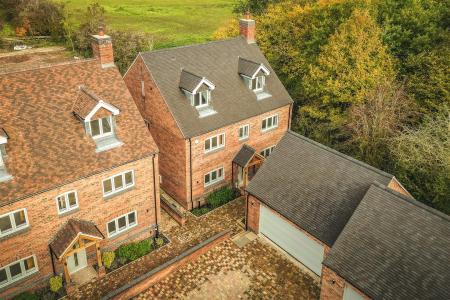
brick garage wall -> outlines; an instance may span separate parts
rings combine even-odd
[[[347,282],[343,278],[338,275],[331,269],[323,265],[322,270],[321,283],[321,287],[320,300],[338,300],[343,299],[345,287],[350,285],[352,289],[358,293],[365,299],[371,299]]]
[[[48,245],[54,235],[68,219],[75,218],[93,221],[104,235],[105,239],[101,243],[101,249],[113,248],[126,241],[138,240],[153,235],[151,229],[155,223],[155,212],[157,211],[159,217],[159,192],[156,198],[156,208],[154,199],[152,156],[91,176],[38,195],[4,206],[0,207],[0,215],[21,208],[27,208],[30,227],[24,231],[0,240],[0,267],[34,254],[36,256],[39,272],[21,281],[0,290],[0,299],[6,298],[10,295],[32,288],[42,283],[47,283],[47,278],[53,274],[51,259]],[[132,189],[107,200],[103,199],[102,188],[102,180],[126,170],[135,170],[135,185]],[[138,213],[138,226],[123,234],[109,239],[106,232],[106,225],[108,221],[134,210]],[[55,197],[60,194],[72,190],[77,190],[79,210],[64,216],[58,215]],[[94,247],[87,252],[92,257]],[[57,269],[62,271],[62,265],[57,263]],[[155,159],[157,173],[157,155]]]
[[[220,184],[213,185],[206,188],[204,186],[204,175],[210,171],[223,166],[225,174],[225,184],[231,184],[232,176],[232,160],[244,144],[251,146],[258,152],[268,147],[276,145],[289,128],[290,109],[290,105],[277,109],[239,122],[194,138],[192,138],[192,161],[193,191],[194,207],[204,203],[203,199],[205,195],[216,189]],[[210,137],[221,133],[225,133],[225,147],[219,150],[209,153],[204,153],[204,141]],[[279,114],[279,126],[275,129],[263,133],[261,130],[261,124],[263,119],[275,114]],[[246,124],[250,124],[249,138],[240,142],[238,136],[239,127]],[[192,205],[188,204],[190,210]]]
[[[247,230],[250,230],[257,234],[259,233],[259,225],[260,205],[261,205],[259,200],[255,197],[254,196],[249,194],[247,197],[246,202],[246,209],[247,207],[246,216],[246,222]]]
[[[162,177],[161,186],[166,192],[186,207],[188,200],[187,171],[187,143],[183,136],[151,76],[140,56],[139,55],[125,75],[124,80],[143,118],[149,122],[149,129],[160,151],[160,173]],[[145,95],[142,95],[141,79],[144,83]]]

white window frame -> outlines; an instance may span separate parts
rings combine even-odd
[[[215,169],[205,174],[204,175],[204,187],[207,187],[215,184],[224,180],[225,176],[225,171],[223,166],[220,167]],[[205,178],[208,174],[210,178],[212,177],[212,173],[215,173],[213,172],[217,172],[215,180],[211,180],[207,183],[205,179]],[[222,170],[222,174],[220,178],[218,175],[219,170],[220,170]]]
[[[210,100],[210,90],[203,90],[205,91],[200,91],[194,94],[192,94],[192,105],[196,108],[201,108],[209,106]],[[201,103],[202,98],[202,94],[206,94],[206,103],[204,104]],[[198,96],[199,98],[199,102],[200,104],[196,106],[195,103],[195,97]]]
[[[271,130],[278,127],[279,121],[279,116],[280,115],[276,114],[263,119],[261,122],[261,131],[264,132]],[[268,125],[268,120],[271,119],[272,119],[272,124],[269,128]],[[264,128],[264,121],[266,124],[266,128]]]
[[[110,136],[114,134],[114,125],[112,116],[108,116],[108,117],[101,118],[99,119],[91,120],[88,122],[89,126],[90,134],[91,135],[93,139],[97,139],[104,138]],[[99,122],[100,135],[93,136],[92,131],[91,122],[96,121],[94,120],[98,120]],[[108,118],[110,122],[111,130],[111,131],[107,133],[103,133],[103,119],[105,119]]]
[[[33,255],[17,260],[5,266],[1,267],[0,266],[0,270],[6,270],[7,280],[5,283],[0,283],[0,288],[2,288],[12,284],[13,283],[29,276],[39,271],[39,270],[36,257],[33,253]],[[11,266],[16,264],[20,263],[21,270],[21,274],[18,276],[14,278],[12,278],[10,269],[8,268]],[[27,271],[25,269],[25,265],[24,261],[30,258],[32,257],[34,261],[34,268],[31,269]]]
[[[121,172],[102,180],[102,188],[103,196],[106,197],[116,194],[122,191],[126,190],[135,186],[135,175],[134,170],[128,170]],[[122,176],[122,182],[123,184],[121,188],[116,188],[114,182],[114,178],[118,176]],[[125,180],[125,174],[131,172],[132,174],[132,183],[128,185],[126,185]],[[104,185],[107,180],[111,181],[111,188],[112,188],[111,192],[105,192]]]
[[[268,147],[263,149],[260,153],[260,154],[266,158],[272,153],[275,147],[275,145]],[[267,154],[266,156],[266,152],[268,152]]]
[[[9,216],[12,227],[11,229],[5,232],[0,232],[0,237],[4,237],[14,233],[21,230],[29,227],[29,222],[26,208],[22,208],[7,213],[2,215],[0,215],[0,218],[2,218],[6,216]],[[24,224],[17,226],[15,222],[14,216],[14,212],[15,213],[23,210],[24,212],[25,220],[25,224]]]
[[[250,126],[249,124],[245,124],[245,125],[240,126],[238,132],[238,136],[239,140],[244,140],[249,138],[250,130]],[[240,134],[242,128],[243,132],[244,134],[245,132],[245,128],[247,132],[247,134],[242,136],[241,138]]]
[[[79,206],[78,198],[76,190],[72,190],[59,195],[55,198],[56,202],[57,210],[59,215],[63,214],[76,209],[80,207]],[[75,195],[75,199],[76,203],[74,206],[70,207],[69,202],[68,195],[72,193],[76,194]],[[61,198],[59,197],[64,197],[65,205],[66,205],[66,209],[62,210],[60,209],[59,204],[58,198]]]
[[[263,75],[259,76],[258,76],[251,80],[250,81],[250,89],[251,89],[255,92],[259,92],[264,90],[265,84],[265,76]],[[253,80],[255,83],[255,87],[253,90]],[[260,83],[260,87],[258,89],[258,83]]]
[[[111,220],[106,223],[106,230],[108,237],[109,238],[113,237],[129,230],[137,226],[138,224],[138,217],[137,212],[138,211],[134,210],[129,212]],[[126,222],[126,226],[125,228],[120,230],[119,228],[118,221],[121,217],[125,217]],[[109,228],[108,227],[109,223],[111,223],[114,222],[115,224],[116,231],[112,233],[109,232]],[[128,215],[134,213],[135,215],[135,223],[130,225]]]
[[[204,141],[204,152],[207,153],[223,148],[224,148],[226,143],[225,138],[225,133],[221,133],[216,135],[215,135],[208,138]],[[217,138],[217,145],[216,147],[212,147],[212,140],[215,138]],[[209,139],[210,148],[208,149],[206,149],[206,143]],[[223,136],[223,144],[219,144],[220,140],[220,136]]]

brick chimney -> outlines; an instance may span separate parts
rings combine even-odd
[[[104,34],[104,30],[103,27],[99,27],[99,31],[97,35],[92,35],[92,40],[91,44],[93,52],[95,58],[99,59],[101,64],[103,68],[114,66],[114,59],[113,52],[112,41],[110,36]]]
[[[256,27],[255,20],[251,19],[249,14],[248,11],[244,17],[245,18],[240,19],[239,21],[240,31],[240,35],[244,37],[246,39],[247,43],[251,44],[256,42],[255,38],[256,32]]]

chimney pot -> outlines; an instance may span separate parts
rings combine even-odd
[[[98,35],[100,36],[104,36],[104,27],[103,26],[99,26],[98,29]]]
[[[243,18],[239,20],[240,34],[242,36],[245,38],[248,44],[252,44],[256,42],[256,25],[255,20],[251,19],[249,13],[247,13]]]

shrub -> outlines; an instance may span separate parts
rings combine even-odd
[[[213,192],[207,196],[207,201],[208,205],[212,208],[216,208],[230,201],[234,198],[234,194],[233,190],[229,187],[225,187]]]
[[[15,300],[39,300],[39,297],[36,295],[29,292],[25,292],[18,295],[13,298]]]
[[[131,261],[135,260],[149,253],[152,249],[152,244],[150,240],[144,240],[137,243],[132,243],[125,245],[120,246],[116,251],[116,254],[119,258],[124,259]]]
[[[211,210],[209,207],[202,207],[198,208],[194,208],[191,212],[196,216],[200,216],[207,213]]]
[[[102,260],[105,267],[109,269],[111,268],[111,266],[115,259],[115,253],[111,251],[104,251],[102,255]]]
[[[62,277],[60,276],[54,276],[49,279],[50,286],[50,290],[55,293],[59,291],[62,287]]]
[[[160,247],[164,245],[164,241],[163,238],[159,237],[155,239],[157,247]]]

